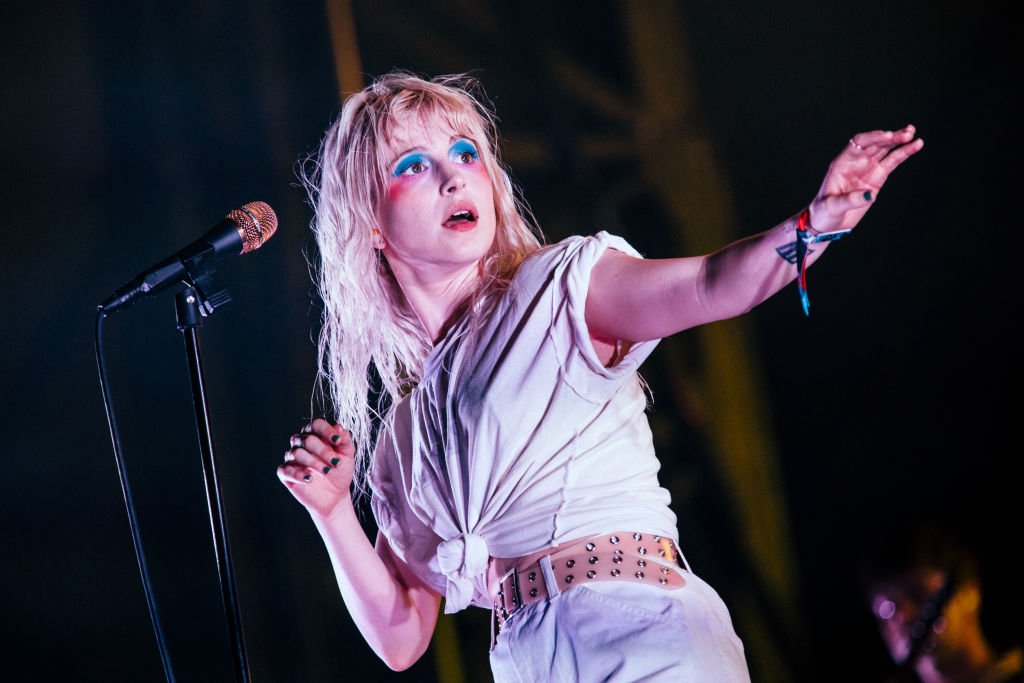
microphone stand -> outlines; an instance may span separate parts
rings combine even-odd
[[[207,407],[203,373],[199,345],[198,329],[202,326],[202,316],[211,314],[217,308],[230,300],[228,293],[217,286],[211,276],[193,279],[195,287],[187,287],[176,295],[177,328],[183,333],[195,407],[207,501],[210,515],[213,539],[225,614],[233,649],[236,681],[247,683],[250,679],[241,625],[241,621],[229,548],[227,527],[214,460],[212,435]]]

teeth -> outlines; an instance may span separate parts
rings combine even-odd
[[[450,219],[459,219],[472,220],[473,218],[472,213],[466,210],[462,210],[456,212],[451,215]]]

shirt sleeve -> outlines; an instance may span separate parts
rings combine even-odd
[[[586,301],[592,270],[606,250],[611,248],[638,258],[643,257],[623,238],[601,231],[589,237],[574,236],[560,242],[544,260],[550,260],[550,318],[549,339],[560,362],[563,378],[581,397],[595,401],[604,401],[627,381],[637,381],[636,372],[656,346],[659,340],[652,340],[632,344],[625,354],[609,367],[604,365],[595,352],[585,318]]]

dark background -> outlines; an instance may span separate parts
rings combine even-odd
[[[275,207],[281,225],[272,242],[219,270],[235,301],[207,321],[201,335],[212,420],[253,681],[438,680],[434,650],[405,675],[389,674],[360,639],[339,600],[325,552],[308,518],[273,474],[291,434],[311,416],[318,312],[306,265],[309,211],[294,171],[339,109],[331,41],[322,2],[186,2],[176,3],[78,2],[5,5],[2,84],[3,292],[8,314],[3,325],[5,424],[0,476],[1,678],[20,681],[156,681],[163,677],[135,560],[100,392],[93,345],[95,306],[129,277],[196,238],[234,207],[259,199]],[[916,124],[927,147],[894,176],[855,235],[836,245],[810,276],[814,313],[804,319],[792,287],[750,314],[783,481],[778,497],[790,520],[806,639],[780,645],[800,680],[882,681],[887,662],[856,585],[856,565],[876,533],[914,516],[943,520],[965,536],[981,556],[986,584],[985,621],[997,646],[1020,642],[1022,594],[1013,560],[1021,539],[1017,433],[1019,222],[1018,37],[996,4],[874,0],[859,2],[677,3],[689,37],[701,118],[731,190],[741,236],[775,225],[810,200],[831,158],[856,131]],[[398,66],[429,74],[476,69],[498,111],[512,162],[517,139],[541,141],[543,160],[512,167],[550,240],[604,228],[624,235],[650,257],[668,256],[665,219],[640,191],[613,210],[601,199],[609,177],[634,172],[629,164],[586,167],[566,143],[566,132],[591,123],[561,100],[543,51],[553,46],[628,98],[632,84],[619,3],[466,2],[354,3],[362,72],[374,75]],[[107,320],[103,329],[110,384],[157,599],[179,681],[231,681],[231,660],[213,557],[182,337],[175,325],[172,294],[166,293]],[[678,423],[661,446],[667,480],[690,483],[674,492],[685,552],[726,601],[758,572],[737,548],[729,512],[698,432]],[[486,672],[486,617],[469,615],[457,622],[468,681]],[[675,411],[660,386],[661,347],[644,371],[655,391],[654,417],[662,422]],[[756,681],[771,678],[751,662]]]

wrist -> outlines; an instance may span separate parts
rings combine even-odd
[[[797,214],[796,223],[796,228],[798,236],[803,235],[804,238],[818,236],[823,232],[814,227],[811,212],[813,204],[807,206]]]
[[[350,493],[347,493],[340,497],[330,506],[308,506],[307,511],[313,520],[315,524],[330,524],[344,517],[354,516],[355,512],[354,503]]]
[[[814,243],[834,240],[852,231],[850,229],[830,230],[832,231],[821,230],[815,227],[815,220],[812,214],[815,203],[812,202],[797,215],[797,225],[796,227],[798,238],[802,238],[806,243]]]
[[[809,315],[809,300],[807,289],[806,269],[808,264],[808,257],[812,252],[811,245],[823,243],[820,248],[824,248],[830,242],[839,239],[851,230],[843,230],[822,233],[812,227],[810,215],[812,204],[805,208],[796,217],[796,240],[793,254],[797,272],[797,283],[801,304],[805,315]]]

